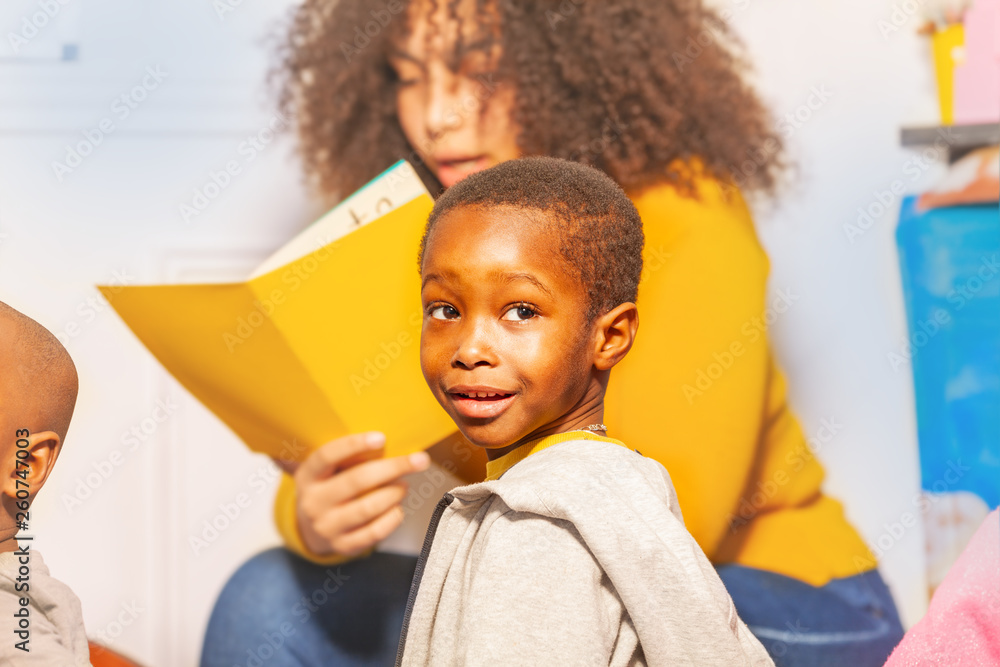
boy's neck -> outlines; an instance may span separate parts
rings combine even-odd
[[[511,445],[500,448],[491,448],[486,450],[488,460],[492,461],[514,450],[528,442],[552,435],[578,430],[583,430],[585,427],[602,423],[604,413],[603,396],[594,404],[586,407],[581,406],[560,418],[524,436]]]
[[[0,553],[13,552],[17,550],[19,546],[16,537],[18,531],[16,527],[12,525],[0,527]]]

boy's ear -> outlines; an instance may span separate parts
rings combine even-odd
[[[638,313],[636,305],[630,302],[625,302],[606,313],[598,317],[595,323],[596,343],[594,366],[599,370],[605,371],[610,369],[625,357],[634,341],[638,326]]]
[[[14,447],[11,455],[14,460],[9,466],[3,467],[10,472],[4,478],[0,487],[0,494],[15,500],[18,490],[27,490],[31,499],[41,489],[54,466],[61,447],[61,440],[58,434],[52,431],[32,433],[27,439],[29,443],[23,447]]]

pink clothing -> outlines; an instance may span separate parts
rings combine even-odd
[[[964,62],[955,66],[954,75],[954,124],[990,123],[1000,121],[1000,0],[975,0],[964,16]]]
[[[925,666],[972,667],[1000,666],[1000,510],[994,510],[980,527],[935,593],[925,617],[908,632],[889,658],[885,667],[921,667]]]

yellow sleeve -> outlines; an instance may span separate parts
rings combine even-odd
[[[319,555],[310,551],[302,539],[298,529],[296,499],[296,488],[294,478],[283,472],[275,500],[274,515],[277,529],[286,547],[294,553],[317,564],[324,565],[334,565],[370,555],[376,549],[372,548],[354,556],[347,556],[338,554],[324,555]]]
[[[770,357],[763,323],[769,262],[758,241],[747,208],[738,195],[727,201],[715,181],[700,181],[701,201],[679,196],[672,187],[652,188],[633,198],[643,220],[645,236],[644,269],[638,297],[639,327],[634,348],[612,373],[605,405],[609,434],[666,466],[675,486],[686,526],[711,559],[728,529],[728,518],[738,505],[758,460],[770,366]]]

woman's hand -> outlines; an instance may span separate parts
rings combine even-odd
[[[426,452],[390,458],[381,458],[385,440],[384,434],[376,432],[346,435],[319,448],[293,470],[285,468],[294,475],[297,491],[297,516],[299,532],[307,548],[317,555],[337,554],[351,556],[361,553],[387,537],[401,524],[404,514],[401,504],[408,487],[402,476],[428,469],[430,458]]]

